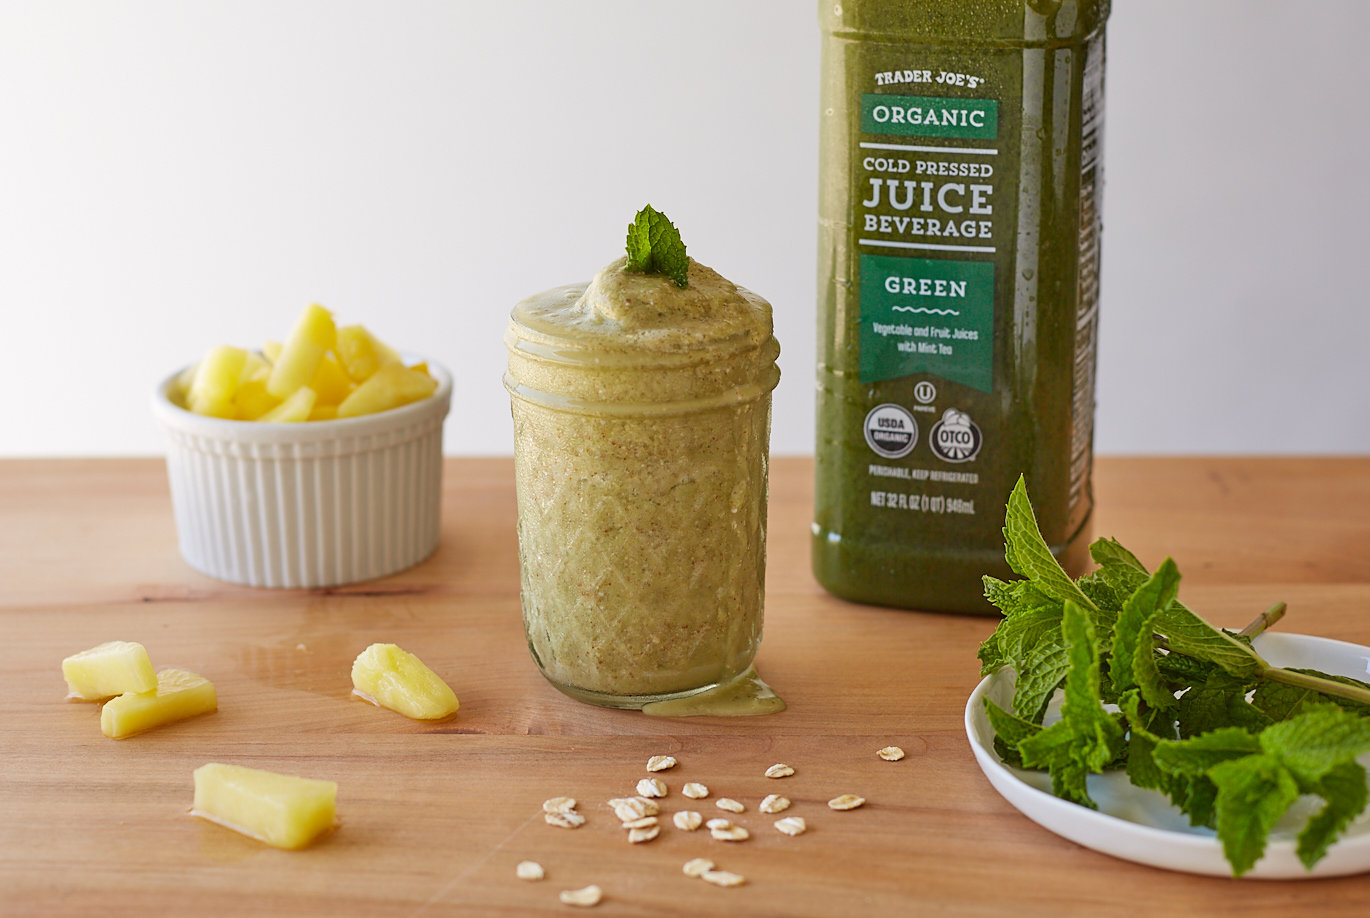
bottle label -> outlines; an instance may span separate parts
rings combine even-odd
[[[869,92],[862,94],[858,168],[854,170],[860,298],[859,371],[863,384],[924,373],[983,392],[992,392],[996,273],[996,255],[1005,248],[996,192],[1000,102],[991,98],[950,98]]]
[[[863,382],[879,381],[923,372],[986,392],[991,392],[994,300],[994,267],[993,263],[866,255],[859,259],[861,318],[860,347],[860,375]]]

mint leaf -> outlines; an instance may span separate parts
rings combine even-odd
[[[1006,664],[1013,666],[1017,673],[1013,706],[1014,714],[1040,724],[1048,702],[1064,678],[1069,665],[1061,632],[1062,607],[1060,602],[1041,593],[1028,581],[1003,582],[986,577],[986,597],[1006,612],[1006,617],[988,640],[981,646],[982,673]]]
[[[1191,825],[1213,825],[1214,811],[1218,790],[1208,773],[1215,765],[1244,758],[1261,751],[1257,739],[1242,728],[1223,728],[1188,740],[1159,740],[1155,742],[1151,753],[1154,764],[1164,776],[1162,788],[1175,805],[1188,814]]]
[[[1100,538],[1091,544],[1090,553],[1093,560],[1102,567],[1113,565],[1118,565],[1131,568],[1145,576],[1148,572],[1144,565],[1138,560],[1134,554],[1124,547],[1115,539]]]
[[[1332,704],[1324,704],[1295,718],[1274,724],[1260,734],[1259,742],[1262,749],[1278,758],[1305,784],[1316,783],[1335,767],[1351,760],[1370,749],[1370,721],[1347,712]]]
[[[1039,725],[1015,716],[1006,711],[986,697],[983,701],[989,722],[995,733],[995,750],[1005,763],[1019,768],[1023,765],[1018,746],[1023,740],[1041,731]]]
[[[1251,648],[1250,644],[1209,624],[1179,603],[1173,603],[1156,617],[1155,629],[1166,637],[1169,650],[1214,663],[1232,675],[1255,677],[1270,666]]]
[[[1017,744],[1024,763],[1031,767],[1046,767],[1051,775],[1054,794],[1092,808],[1096,808],[1087,791],[1086,778],[1089,773],[1099,773],[1115,758],[1122,747],[1123,731],[1115,717],[1103,708],[1100,698],[1099,648],[1093,623],[1086,611],[1071,600],[1064,605],[1062,627],[1069,663],[1065,681],[1060,720]]]
[[[1061,607],[1059,602],[1043,595],[1027,581],[1016,581],[1009,583],[985,576],[985,598],[1002,611],[1006,618],[981,646],[978,656],[982,663],[982,675],[987,675],[1006,664],[1013,664],[1021,671],[1027,649],[1037,644],[1041,633],[1032,629],[1059,629]]]
[[[1141,699],[1139,690],[1133,689],[1122,694],[1117,703],[1126,716],[1129,727],[1126,770],[1131,782],[1138,787],[1168,791],[1170,784],[1166,776],[1155,763],[1154,752],[1157,744],[1164,738],[1172,738],[1174,733],[1174,722],[1163,711],[1147,709]],[[1164,731],[1165,737],[1159,734],[1160,729]]]
[[[1099,604],[1120,611],[1124,603],[1149,577],[1149,572],[1134,555],[1115,540],[1101,538],[1090,545],[1091,557],[1100,565],[1099,569],[1080,580],[1079,586]]]
[[[998,671],[1009,662],[1002,651],[999,641],[999,633],[996,628],[980,646],[976,656],[981,662],[980,676],[984,677]]]
[[[665,215],[646,205],[628,226],[626,244],[627,260],[625,270],[644,273],[662,274],[674,281],[678,287],[685,288],[688,283],[688,259],[685,246],[677,229]]]
[[[985,598],[1005,616],[1012,616],[1021,610],[1023,606],[1021,598],[1026,581],[1017,581],[1010,584],[990,576],[983,576]],[[1001,645],[1002,629],[996,628],[980,646],[977,655],[982,664],[981,675],[985,676],[997,671],[1010,662]]]
[[[1312,817],[1298,837],[1297,852],[1303,864],[1310,869],[1325,855],[1329,846],[1365,808],[1368,796],[1366,770],[1355,762],[1345,762],[1328,771],[1312,792],[1325,799],[1325,807]]]
[[[1054,632],[1048,632],[1026,651],[1020,662],[1015,660],[1015,668],[1018,672],[1013,700],[1014,713],[1035,723],[1041,724],[1049,702],[1066,677],[1071,664],[1059,625]]]
[[[1154,756],[1158,767],[1169,775],[1195,776],[1204,774],[1215,765],[1230,760],[1262,752],[1258,738],[1240,727],[1225,727],[1189,739],[1175,740],[1160,740],[1156,745]]]
[[[1205,681],[1214,673],[1219,671],[1218,667],[1206,661],[1196,660],[1178,653],[1163,653],[1156,656],[1157,669],[1165,680],[1176,689]]]
[[[1209,769],[1208,775],[1216,787],[1216,828],[1226,856],[1236,876],[1240,876],[1252,867],[1263,855],[1270,830],[1299,795],[1299,788],[1290,771],[1272,755],[1251,755],[1243,758],[1222,762]]]
[[[1205,680],[1191,687],[1179,699],[1176,716],[1181,737],[1196,736],[1224,726],[1238,726],[1254,734],[1273,722],[1269,717],[1246,701],[1246,694],[1252,686],[1252,681],[1235,677],[1220,669],[1215,669]]]
[[[1027,767],[1047,770],[1052,780],[1052,793],[1056,796],[1092,809],[1098,808],[1088,793],[1086,780],[1090,770],[1075,750],[1076,738],[1068,726],[1062,720],[1023,741],[1018,747],[1022,762]]]
[[[1138,574],[1135,583],[1126,584],[1126,589],[1122,589],[1119,584],[1099,570],[1080,578],[1076,582],[1081,591],[1101,610],[1111,613],[1111,617],[1116,618],[1128,596],[1146,579],[1146,574]]]
[[[1114,627],[1113,646],[1110,669],[1115,691],[1121,693],[1133,688],[1139,688],[1144,699],[1151,707],[1164,708],[1176,705],[1175,696],[1165,686],[1157,667],[1152,624],[1158,614],[1175,600],[1180,579],[1178,568],[1168,557],[1153,575],[1126,600]]]
[[[1274,720],[1284,720],[1298,715],[1313,707],[1330,702],[1334,703],[1351,713],[1370,718],[1370,707],[1356,702],[1324,694],[1305,687],[1263,681],[1257,687],[1252,698],[1252,704],[1264,712]],[[1289,671],[1370,690],[1370,684],[1350,677],[1326,674],[1316,670],[1297,668]]]
[[[1079,588],[1060,566],[1041,534],[1026,489],[1025,479],[1021,474],[1008,498],[1005,523],[1003,530],[1006,542],[1006,560],[1013,571],[1030,580],[1039,591],[1063,602],[1071,601],[1092,612],[1099,611],[1095,605]]]

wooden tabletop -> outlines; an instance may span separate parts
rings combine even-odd
[[[1365,915],[1370,876],[1312,881],[1239,881],[1171,873],[1110,858],[1066,841],[1029,822],[994,792],[975,764],[962,725],[964,702],[978,680],[976,649],[994,621],[856,606],[824,594],[807,570],[812,461],[782,458],[773,463],[766,629],[757,667],[790,703],[787,712],[766,718],[665,720],[586,706],[561,695],[540,678],[525,648],[519,607],[511,460],[454,458],[445,465],[442,542],[435,558],[387,580],[331,591],[265,591],[225,585],[192,571],[178,556],[164,467],[152,460],[0,461],[0,915],[562,915],[558,891],[598,883],[606,897],[590,914],[687,916],[994,915]],[[1276,599],[1290,604],[1281,628],[1370,645],[1370,459],[1106,458],[1096,464],[1096,534],[1117,536],[1149,564],[1171,554],[1184,574],[1181,598],[1218,625],[1239,627]],[[220,712],[119,742],[100,735],[98,706],[65,702],[61,658],[114,638],[143,642],[156,665],[177,665],[206,675],[218,686]],[[310,850],[281,852],[188,815],[192,769],[215,760],[337,781],[340,829]],[[630,846],[604,800],[632,793],[650,755],[675,755],[667,811],[677,808],[685,780],[744,801],[751,840],[733,845],[668,827],[656,841]],[[374,640],[412,649],[452,684],[462,701],[457,720],[433,727],[350,699],[350,661]],[[795,839],[776,832],[755,804],[771,792],[788,795],[811,829]],[[723,890],[683,876],[681,864],[700,855],[747,877],[747,885]],[[572,831],[544,824],[540,802],[557,794],[578,797],[588,824]],[[833,813],[824,802],[843,792],[867,797],[864,809]],[[514,865],[527,858],[545,865],[544,882],[517,880]],[[774,762],[790,763],[797,774],[777,782],[761,775]],[[874,751],[894,743],[909,753],[902,762],[881,762]]]

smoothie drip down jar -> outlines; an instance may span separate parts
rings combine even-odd
[[[768,450],[771,395],[779,376],[769,303],[691,260],[685,288],[664,276],[627,271],[622,258],[599,273],[592,283],[554,288],[517,304],[505,337],[514,428],[522,605],[529,650],[544,676],[572,698],[627,709],[684,697],[729,683],[748,671],[761,637],[764,590]]]
[[[1088,560],[1101,218],[1105,0],[830,0],[819,5],[822,30],[816,484],[812,553],[815,576],[829,591],[856,601],[940,611],[992,613],[982,594],[981,575],[1011,576],[1003,557],[1003,506],[1019,474],[1024,475],[1045,538],[1065,567],[1077,574]]]

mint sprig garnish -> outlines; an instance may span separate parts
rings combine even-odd
[[[625,270],[644,273],[661,274],[675,282],[678,287],[685,288],[688,284],[688,259],[685,246],[677,229],[665,215],[646,205],[628,226],[626,244],[627,260]]]
[[[1264,853],[1271,830],[1300,795],[1315,795],[1325,802],[1300,833],[1296,853],[1310,870],[1370,800],[1365,771],[1355,760],[1370,749],[1370,683],[1309,670],[1274,667],[1252,648],[1250,637],[1283,615],[1283,605],[1273,607],[1240,633],[1216,628],[1177,601],[1180,573],[1170,558],[1153,573],[1117,541],[1102,538],[1090,547],[1098,570],[1073,581],[1059,565],[1042,537],[1021,477],[1007,501],[1004,531],[1009,567],[1024,579],[1007,582],[985,577],[985,595],[1005,616],[979,652],[984,674],[1012,665],[1017,675],[1011,712],[985,701],[999,754],[1007,763],[1048,771],[1056,795],[1091,808],[1086,775],[1122,766],[1134,785],[1163,791],[1195,824],[1214,828],[1235,876],[1250,870]],[[1044,726],[1048,702],[1061,691],[1060,720]]]

